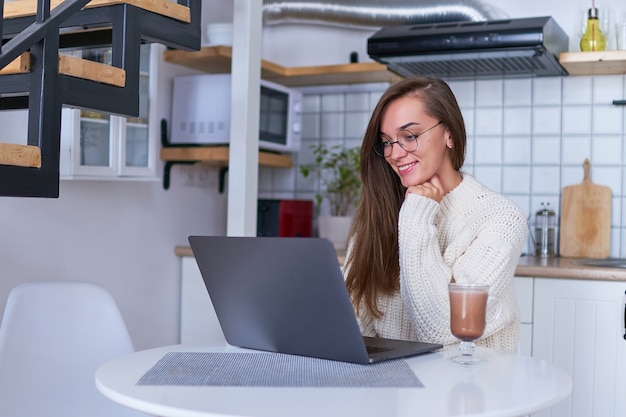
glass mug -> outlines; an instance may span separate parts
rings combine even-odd
[[[453,335],[461,341],[459,348],[459,354],[450,359],[455,362],[466,365],[476,364],[485,361],[474,355],[475,345],[475,340],[479,339],[484,333],[486,324],[498,318],[501,312],[500,302],[497,298],[489,296],[489,285],[473,284],[451,283],[448,285],[450,301],[450,328]],[[491,302],[496,302],[496,313],[487,321],[487,305]]]

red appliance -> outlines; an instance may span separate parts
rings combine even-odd
[[[257,207],[257,236],[292,237],[312,237],[313,233],[313,201],[309,200],[277,199],[259,199]]]

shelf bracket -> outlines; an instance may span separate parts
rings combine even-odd
[[[164,167],[163,183],[163,187],[165,190],[169,189],[170,183],[171,169],[174,164],[186,164],[186,165],[195,163],[195,161],[166,161]]]
[[[228,171],[228,166],[224,166],[226,167],[221,167],[219,171],[219,192],[221,195],[224,191],[225,187],[225,178]]]

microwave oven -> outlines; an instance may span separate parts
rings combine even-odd
[[[204,74],[200,75],[183,76],[174,78],[172,106],[172,127],[170,145],[227,145],[230,141],[231,79],[231,74]],[[284,152],[296,152],[300,150],[302,118],[302,93],[294,89],[261,79],[260,92],[259,148],[266,150]]]

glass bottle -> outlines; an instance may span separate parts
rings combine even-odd
[[[598,8],[593,7],[588,10],[587,23],[585,32],[580,41],[580,48],[582,52],[593,51],[604,51],[606,48],[606,39],[600,28],[600,21],[598,17]]]
[[[555,218],[556,220],[555,212],[549,208],[549,202],[547,203],[542,202],[540,210],[536,212],[535,221],[535,256],[548,257],[555,255]]]

